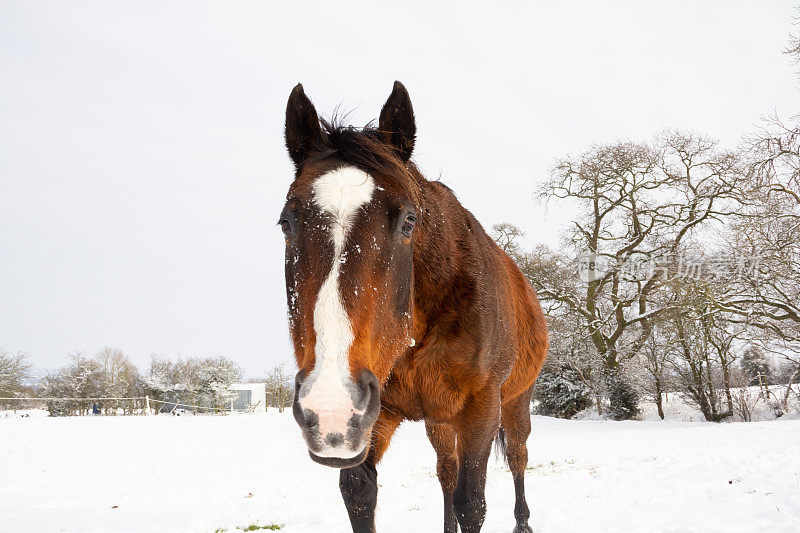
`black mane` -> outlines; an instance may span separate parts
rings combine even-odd
[[[343,162],[357,167],[372,175],[379,175],[391,178],[398,182],[404,182],[413,189],[416,189],[418,172],[412,162],[404,163],[395,148],[387,142],[383,132],[373,126],[372,122],[361,128],[342,124],[338,116],[334,116],[331,120],[320,119],[322,130],[322,136],[320,144],[316,147],[315,154],[309,158],[309,162],[319,161],[333,157]]]

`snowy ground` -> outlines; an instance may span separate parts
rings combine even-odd
[[[285,524],[285,532],[349,531],[347,517],[338,493],[338,471],[311,463],[290,413],[268,415],[155,417],[0,418],[0,532],[214,532],[222,527],[230,531],[253,525]],[[534,529],[538,532],[577,531],[726,531],[800,531],[800,420],[728,424],[671,421],[613,422],[535,417],[530,446],[530,466],[526,480]],[[401,426],[379,470],[380,491],[377,523],[379,532],[439,531],[441,527],[441,496],[435,473],[435,458],[420,423]],[[491,459],[487,488],[488,512],[484,532],[509,532],[513,528],[513,491],[510,475],[502,463]]]

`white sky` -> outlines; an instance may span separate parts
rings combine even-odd
[[[71,350],[93,353],[105,345],[122,348],[142,368],[153,351],[168,356],[229,354],[253,376],[291,357],[285,315],[282,235],[275,225],[293,172],[282,139],[284,107],[291,87],[300,80],[322,115],[339,105],[354,110],[351,121],[360,125],[376,117],[396,78],[404,82],[411,93],[419,126],[415,159],[429,178],[441,177],[487,228],[500,221],[514,222],[528,233],[528,243],[555,243],[565,216],[551,206],[548,212],[534,202],[533,191],[555,159],[597,143],[625,139],[646,139],[663,128],[689,128],[713,136],[731,148],[767,113],[795,114],[798,110],[796,68],[782,52],[792,28],[793,2],[567,2],[520,6],[504,2],[458,2],[433,8],[433,2],[403,2],[380,7],[369,1],[345,10],[338,2],[129,2],[1,1],[0,8],[0,348],[29,352],[37,368],[57,368]]]

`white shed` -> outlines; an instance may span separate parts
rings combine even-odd
[[[238,392],[238,396],[232,401],[232,410],[242,412],[252,412],[261,413],[266,412],[266,383],[236,383],[230,386],[230,390]]]

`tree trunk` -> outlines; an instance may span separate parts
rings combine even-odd
[[[714,418],[711,408],[708,401],[704,390],[701,386],[697,391],[698,404],[703,415],[706,421],[713,422]]]
[[[726,398],[728,406],[727,412],[731,417],[733,414],[734,405],[731,391],[730,376],[728,367],[729,365],[723,361],[722,367],[723,375],[723,379]]]
[[[795,380],[800,372],[800,366],[799,366],[792,375],[789,380],[787,384],[787,388],[783,400],[783,407],[784,411],[788,409],[788,401],[790,394],[792,391],[792,386]]]
[[[662,392],[661,387],[660,380],[656,379],[655,383],[656,389],[656,399],[655,397],[659,417],[663,420],[665,419],[663,408]]]

